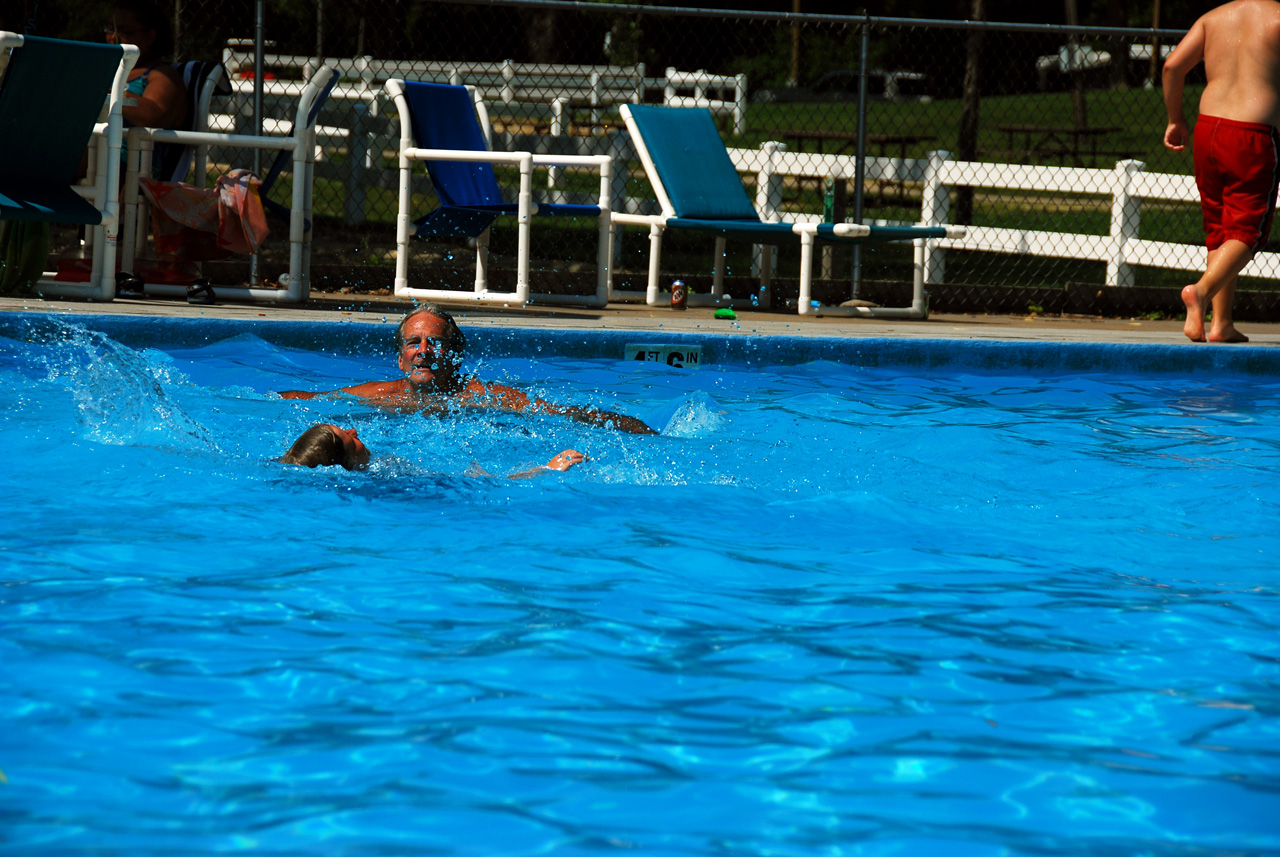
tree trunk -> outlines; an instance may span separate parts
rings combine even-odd
[[[978,153],[978,138],[980,111],[980,67],[984,34],[981,30],[973,30],[967,35],[966,58],[962,94],[962,109],[955,154],[959,160],[966,161],[976,160]],[[954,222],[958,224],[971,225],[973,212],[973,188],[960,186],[957,190]],[[985,21],[985,0],[971,0],[971,21]]]
[[[558,61],[558,40],[557,36],[559,13],[555,10],[537,10],[520,13],[525,31],[525,41],[529,54],[529,61],[536,63],[553,63]]]
[[[1110,39],[1109,49],[1111,55],[1110,68],[1110,85],[1113,90],[1121,91],[1128,89],[1130,73],[1129,39],[1116,37]],[[1128,27],[1128,0],[1108,0],[1106,18],[1107,25],[1111,27]]]
[[[1072,97],[1074,128],[1088,128],[1087,109],[1083,79],[1084,71],[1079,32],[1072,30],[1068,36],[1068,48],[1067,53],[1069,70],[1072,81]],[[1077,0],[1065,0],[1067,26],[1074,27],[1078,25]]]

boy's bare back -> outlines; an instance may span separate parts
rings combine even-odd
[[[1222,118],[1280,126],[1280,3],[1273,0],[1235,0],[1204,14],[1183,41],[1199,41],[1197,53],[1202,54],[1208,83],[1200,99],[1200,113]],[[1199,55],[1190,64],[1199,60]]]

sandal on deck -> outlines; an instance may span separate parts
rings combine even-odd
[[[115,293],[116,297],[130,298],[135,297],[145,297],[145,285],[142,279],[127,271],[118,271],[116,275],[116,284]]]
[[[215,302],[216,296],[208,278],[199,278],[192,283],[186,290],[187,300],[189,304],[198,305],[209,305]]]

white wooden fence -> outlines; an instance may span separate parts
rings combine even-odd
[[[366,102],[369,115],[378,115],[383,82],[395,78],[474,86],[488,103],[543,105],[551,118],[553,135],[563,134],[565,109],[584,106],[591,109],[591,121],[600,124],[603,110],[618,103],[643,103],[649,90],[662,92],[664,105],[708,107],[714,114],[731,116],[735,135],[746,133],[747,81],[746,75],[715,75],[702,70],[688,72],[669,67],[661,77],[646,77],[646,65],[615,66],[559,65],[519,63],[513,61],[479,62],[379,60],[368,56],[337,60],[345,81],[329,96],[334,99]],[[321,66],[320,58],[297,55],[264,54],[264,67],[290,73],[290,79],[264,79],[264,92],[271,96],[288,95],[288,87],[308,79],[312,69]],[[241,42],[233,39],[223,51],[223,60],[237,95],[252,96],[254,82],[238,73],[253,69],[253,54],[243,49]]]
[[[1124,287],[1134,285],[1134,268],[1141,266],[1190,271],[1203,270],[1207,255],[1203,245],[1141,239],[1141,200],[1199,203],[1199,194],[1192,176],[1146,172],[1143,162],[1125,159],[1111,170],[951,161],[949,152],[932,152],[927,160],[884,157],[866,157],[864,179],[911,183],[921,187],[921,225],[949,224],[950,190],[965,187],[1096,195],[1110,199],[1109,233],[1102,235],[969,225],[965,237],[926,241],[926,282],[945,283],[945,256],[948,249],[1097,261],[1106,263],[1106,285]],[[766,220],[779,220],[783,178],[790,177],[853,179],[856,174],[856,159],[851,156],[790,153],[782,143],[767,142],[758,149],[729,149],[729,154],[740,172],[756,174],[757,208]],[[1243,271],[1244,276],[1280,280],[1280,253],[1258,253]],[[821,219],[818,214],[803,219]]]

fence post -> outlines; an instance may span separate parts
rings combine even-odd
[[[762,158],[762,168],[756,175],[756,208],[761,218],[767,222],[779,222],[783,187],[783,176],[779,174],[775,168],[776,158],[787,151],[786,144],[775,141],[764,141],[760,147]],[[767,267],[771,277],[776,271],[776,259],[771,245],[757,245],[752,247],[752,275],[759,278],[762,270]]]
[[[515,75],[513,61],[509,60],[503,60],[502,67],[502,76],[504,83],[501,92],[501,100],[505,103],[511,103],[514,99],[514,88],[512,83]]]
[[[624,130],[618,133],[607,134],[607,153],[612,157],[614,165],[611,182],[611,211],[632,211],[628,204],[628,188],[629,172],[628,165],[638,156],[627,132]],[[620,263],[622,257],[624,236],[621,230],[614,229],[614,236],[612,265],[616,268]]]
[[[747,75],[738,73],[735,77],[735,97],[733,114],[734,118],[734,134],[738,136],[744,135],[746,131],[747,85]]]
[[[592,105],[591,112],[591,121],[593,124],[593,134],[601,121],[601,113],[599,107],[602,102],[602,92],[601,77],[599,71],[593,71],[590,76],[591,98]]]
[[[940,173],[944,165],[951,158],[951,153],[944,151],[933,151],[928,153],[928,163],[926,167],[922,195],[921,219],[922,225],[929,226],[945,225],[949,216],[950,195],[949,188],[941,184]],[[933,240],[926,240],[923,255],[924,283],[942,283],[945,278],[945,250],[936,247]]]
[[[1126,261],[1125,249],[1127,241],[1139,235],[1141,212],[1140,200],[1130,194],[1135,175],[1145,169],[1145,163],[1137,160],[1122,160],[1115,165],[1114,173],[1110,228],[1111,248],[1106,271],[1106,286],[1132,287],[1135,283],[1134,270]]]
[[[351,120],[348,137],[348,145],[345,200],[344,209],[344,223],[349,226],[362,225],[365,221],[366,176],[369,172],[366,167],[369,145],[370,122],[368,104],[359,100],[350,107]]]

